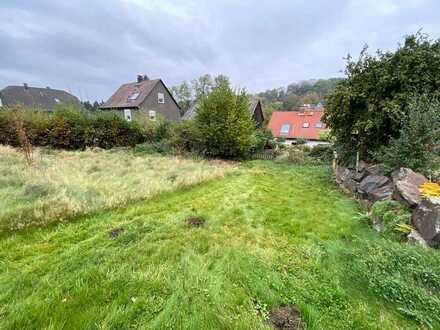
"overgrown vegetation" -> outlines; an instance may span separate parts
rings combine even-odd
[[[376,234],[363,222],[356,220],[358,210],[355,202],[342,194],[333,183],[328,166],[308,166],[258,161],[245,163],[230,175],[189,189],[166,193],[146,202],[139,202],[122,209],[101,211],[62,225],[0,237],[0,329],[52,328],[94,328],[263,329],[271,329],[266,320],[272,308],[285,304],[298,305],[307,329],[418,329],[423,326],[439,327],[440,253],[385,240]],[[189,227],[186,220],[195,217],[206,220],[203,226]],[[84,153],[61,152],[65,158],[74,156],[73,163]],[[123,157],[117,152],[111,162]],[[181,172],[186,163],[180,163],[178,167]]]
[[[376,160],[384,164],[385,168],[389,173],[395,169],[401,167],[407,167],[417,171],[421,171],[428,175],[432,175],[437,168],[438,164],[437,156],[434,149],[440,145],[440,103],[436,101],[429,101],[425,99],[414,99],[408,106],[408,114],[402,116],[402,127],[397,138],[391,138],[388,145],[382,146],[374,156]]]
[[[349,56],[346,69],[347,79],[341,82],[329,96],[326,108],[325,121],[330,127],[336,142],[340,156],[347,160],[354,156],[356,152],[360,152],[361,159],[375,159],[375,154],[379,160],[387,161],[391,167],[406,163],[417,167],[424,166],[423,162],[427,162],[427,141],[435,138],[426,136],[434,132],[425,133],[422,128],[427,124],[424,112],[429,109],[437,115],[432,118],[433,122],[438,116],[440,109],[436,104],[440,94],[438,77],[440,76],[440,40],[432,41],[426,36],[419,33],[407,37],[402,45],[394,52],[386,52],[378,51],[376,56],[368,55],[366,47],[362,52],[359,59],[355,62]],[[414,101],[423,97],[434,102],[431,106]],[[409,145],[416,148],[410,151]]]
[[[78,152],[55,151],[39,149],[34,152],[34,163],[32,167],[27,166],[21,154],[9,147],[0,146],[0,231],[18,230],[26,227],[45,226],[51,223],[66,220],[71,217],[105,208],[112,208],[125,205],[129,202],[149,198],[159,193],[189,186],[211,179],[222,177],[229,167],[223,164],[203,161],[195,161],[174,157],[152,156],[139,152],[133,153],[129,150],[90,150]]]
[[[84,149],[88,147],[97,147],[107,149],[115,147],[128,146],[133,146],[139,143],[146,141],[147,137],[141,126],[136,122],[127,122],[121,117],[114,113],[100,112],[93,112],[82,111],[73,106],[62,105],[52,114],[38,110],[14,108],[15,109],[3,109],[0,112],[0,144],[22,147],[22,139],[21,135],[17,133],[16,122],[20,122],[26,135],[26,139],[34,146],[46,146],[57,148],[73,150],[78,149]]]

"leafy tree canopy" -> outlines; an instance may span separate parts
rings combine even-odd
[[[336,88],[327,98],[325,121],[330,127],[341,153],[346,159],[358,150],[363,158],[368,158],[383,146],[388,144],[390,140],[398,138],[406,120],[412,120],[408,115],[410,105],[414,97],[418,95],[425,95],[432,99],[440,97],[440,42],[431,40],[425,35],[418,33],[406,37],[404,43],[394,52],[377,51],[376,55],[367,54],[367,47],[362,51],[358,60],[354,60],[349,56],[347,60],[346,72],[347,78],[338,84]]]
[[[233,158],[245,156],[255,144],[255,126],[249,112],[249,98],[244,90],[233,91],[226,76],[220,76],[211,92],[207,95],[202,95],[200,99],[197,113],[195,119],[198,135],[199,146],[205,154],[216,157]]]

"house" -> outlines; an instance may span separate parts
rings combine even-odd
[[[107,102],[99,107],[103,110],[112,110],[120,112],[127,121],[131,121],[136,114],[143,113],[153,120],[155,120],[157,116],[161,116],[171,121],[179,121],[181,116],[179,106],[162,80],[158,79],[151,80],[145,75],[138,75],[137,81],[121,85],[117,91],[113,94]]]
[[[62,90],[53,89],[48,87],[44,88],[30,87],[26,83],[21,86],[10,86],[6,87],[0,91],[0,106],[11,107],[21,105],[27,108],[41,109],[51,111],[53,111],[58,104],[72,104],[79,105],[79,101],[78,98],[67,92]]]
[[[299,139],[306,139],[308,145],[313,146],[319,144],[327,144],[327,142],[322,141],[321,134],[326,130],[326,126],[322,121],[324,111],[323,107],[318,109],[309,109],[305,111],[279,111],[273,112],[269,123],[267,127],[271,130],[274,137],[285,139],[288,144],[294,143]]]
[[[264,115],[261,102],[259,99],[254,98],[250,100],[249,109],[250,114],[252,118],[258,127],[262,126],[264,122]],[[190,108],[186,111],[182,118],[184,120],[186,120],[194,118],[197,112],[197,104],[195,101]]]

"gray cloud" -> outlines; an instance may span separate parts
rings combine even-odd
[[[68,89],[81,98],[106,99],[122,83],[133,80],[137,73],[146,73],[152,77],[161,77],[170,85],[194,78],[205,73],[229,75],[236,85],[256,91],[279,86],[303,79],[337,76],[344,67],[343,57],[349,53],[356,55],[366,42],[373,48],[394,49],[404,35],[415,32],[421,28],[435,38],[440,37],[440,24],[436,16],[440,8],[436,0],[386,0],[374,2],[366,0],[305,1],[301,0],[243,1],[163,0],[103,0],[93,1],[7,0],[0,3],[0,88],[9,84],[20,84],[25,81],[33,85]]]

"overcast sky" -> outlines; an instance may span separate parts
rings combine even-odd
[[[192,0],[69,0],[0,0],[0,87],[27,82],[32,86],[49,86],[70,91],[81,99],[106,100],[121,83],[134,81],[137,74],[145,73],[152,78],[161,78],[170,86],[206,73],[228,75],[235,86],[245,87],[252,92],[283,86],[291,82],[314,78],[341,76],[344,65],[343,57],[348,54],[357,55],[365,43],[372,49],[394,49],[404,36],[422,29],[433,38],[440,38],[440,1],[436,0],[302,0],[269,0],[265,1],[235,0],[214,1]]]

